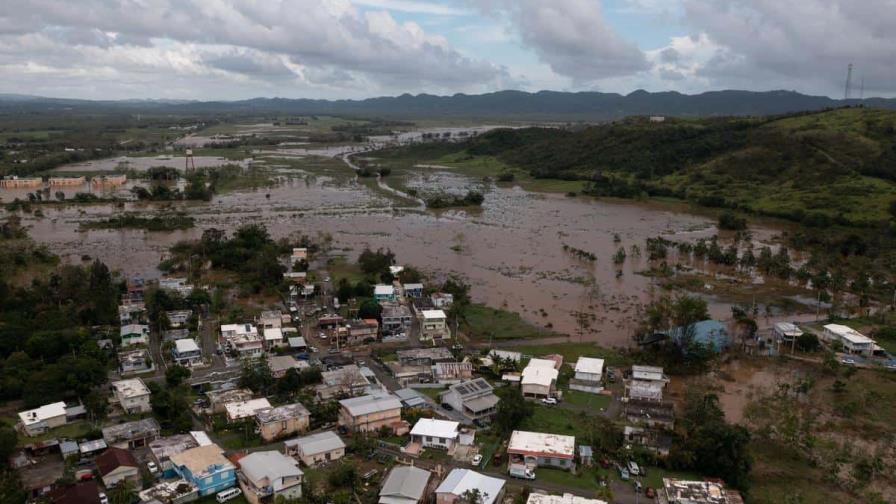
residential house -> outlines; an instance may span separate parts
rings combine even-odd
[[[383,484],[379,494],[379,504],[418,504],[424,501],[431,473],[423,469],[411,466],[394,466],[390,472]]]
[[[108,449],[96,458],[96,463],[97,469],[105,487],[110,488],[115,487],[123,481],[131,483],[134,487],[139,488],[142,484],[139,464],[129,450],[113,447]]]
[[[187,367],[191,367],[202,363],[202,356],[200,348],[194,339],[189,338],[175,340],[172,352],[173,360],[179,365]]]
[[[160,431],[160,426],[154,418],[151,417],[138,420],[105,427],[102,430],[104,440],[109,447],[128,448],[132,449],[145,446],[154,439],[158,438]]]
[[[273,351],[274,349],[287,346],[287,340],[285,337],[281,328],[267,328],[263,330],[264,338],[264,348],[269,351]]]
[[[597,499],[578,496],[569,493],[565,493],[561,495],[554,495],[532,492],[527,499],[526,504],[608,504],[607,501]]]
[[[177,310],[173,311],[166,311],[165,314],[168,319],[171,328],[181,328],[186,326],[188,322],[192,315],[192,310]]]
[[[510,474],[517,474],[521,472],[534,471],[536,467],[545,466],[566,469],[573,469],[575,460],[575,437],[564,435],[523,431],[513,431],[506,450],[509,458],[508,467]]]
[[[416,408],[423,408],[428,407],[429,404],[421,393],[411,388],[403,388],[393,391],[394,395],[399,398],[399,399],[405,407]]]
[[[403,286],[404,291],[404,295],[409,298],[416,299],[422,298],[424,293],[424,287],[422,283],[408,283]]]
[[[139,502],[149,504],[180,504],[192,502],[198,499],[198,490],[196,486],[182,479],[166,481],[159,482],[147,489],[143,490],[138,493]]]
[[[404,350],[398,350],[396,353],[400,363],[404,365],[419,365],[430,366],[439,362],[452,362],[457,360],[449,349],[445,347],[430,347],[428,348],[416,348]]]
[[[383,334],[392,334],[406,331],[412,324],[413,320],[413,316],[409,308],[405,305],[393,302],[379,302],[382,308],[380,318],[382,323],[381,327]]]
[[[663,368],[652,366],[633,365],[630,378],[624,381],[624,395],[627,400],[643,400],[660,402],[663,398],[663,389],[670,379],[663,372]]]
[[[844,352],[869,356],[873,353],[875,344],[874,340],[845,325],[833,324],[828,324],[823,327],[823,337],[830,342],[839,342],[842,346]]]
[[[246,401],[253,398],[254,394],[250,389],[229,389],[215,390],[206,392],[206,396],[209,402],[209,407],[211,414],[219,414],[225,412],[225,404],[233,402]]]
[[[420,340],[437,342],[450,339],[451,334],[447,324],[447,316],[443,310],[437,309],[435,310],[425,310],[421,312],[420,321]]]
[[[269,311],[265,311],[260,314],[257,320],[258,326],[262,329],[278,329],[282,328],[283,313],[279,310],[273,310]]]
[[[22,433],[28,436],[37,436],[45,433],[54,428],[67,424],[66,406],[65,402],[56,402],[33,409],[18,413],[19,419],[17,426]]]
[[[642,446],[661,456],[668,456],[672,443],[672,438],[664,431],[660,429],[626,425],[624,428],[624,438],[626,443],[632,445]]]
[[[290,355],[280,355],[276,356],[272,356],[268,358],[268,365],[274,378],[282,378],[290,368],[300,372],[311,367],[307,361],[302,360],[298,360],[294,357]]]
[[[302,496],[303,471],[299,468],[299,464],[295,459],[288,457],[277,451],[259,451],[247,455],[239,460],[240,469],[238,480],[245,497],[252,504],[259,504],[263,502],[271,502],[278,497],[286,499],[296,499]]]
[[[386,301],[396,301],[396,295],[394,286],[390,285],[381,284],[377,284],[374,288],[374,296],[375,300],[379,302]]]
[[[387,394],[379,394],[377,395],[368,395],[346,399],[339,401],[340,407],[338,419],[339,424],[354,432],[371,432],[376,431],[383,427],[394,428],[393,424],[401,422],[401,402],[394,396]]]
[[[171,460],[171,456],[199,446],[197,439],[191,434],[178,434],[170,436],[156,439],[150,442],[148,446],[152,460],[156,463],[160,470],[162,477],[169,478],[174,476],[175,474]]]
[[[225,489],[233,487],[236,483],[236,467],[225,457],[222,449],[216,443],[189,449],[171,456],[171,462],[176,474],[189,483],[197,487],[199,496],[211,495]]]
[[[79,442],[78,447],[79,454],[82,459],[92,457],[106,450],[108,447],[104,439],[97,439],[93,440],[87,440]]]
[[[502,501],[505,490],[505,480],[489,476],[468,469],[454,468],[435,490],[436,498],[436,504],[453,504],[468,492],[478,490],[481,500],[478,504],[494,504]]]
[[[120,374],[134,374],[152,371],[154,367],[149,350],[145,348],[132,349],[134,350],[123,351],[118,353],[119,369]]]
[[[593,451],[591,445],[578,445],[578,456],[579,464],[585,467],[589,467],[593,465]]]
[[[318,396],[323,399],[328,399],[341,394],[356,395],[362,394],[370,385],[370,381],[366,378],[357,365],[353,364],[349,364],[342,367],[321,373],[322,379],[321,383],[317,385],[315,389]]]
[[[276,407],[260,409],[255,412],[255,419],[260,435],[267,443],[289,435],[307,431],[310,424],[310,412],[300,403],[294,403]]]
[[[325,431],[283,442],[286,454],[297,457],[304,464],[309,467],[338,460],[344,457],[346,446],[343,440],[333,431]]]
[[[129,304],[144,303],[146,284],[145,280],[139,277],[128,278],[126,282],[126,295],[123,301],[126,304],[131,303]]]
[[[290,350],[298,352],[304,352],[308,350],[308,346],[306,341],[304,337],[300,336],[296,336],[294,337],[289,337],[288,342]]]
[[[141,379],[137,378],[116,381],[111,383],[112,393],[111,402],[120,406],[125,413],[130,414],[138,414],[151,412],[152,408],[150,402],[150,391]]]
[[[270,402],[265,398],[259,398],[257,399],[251,399],[244,401],[237,401],[226,403],[224,406],[226,418],[229,423],[233,423],[245,419],[254,417],[259,410],[272,408]]]
[[[730,345],[730,337],[727,329],[723,323],[715,320],[704,320],[691,325],[674,328],[670,334],[673,340],[681,344],[687,341],[692,341],[705,346],[717,353],[720,353]]]
[[[459,435],[459,423],[454,421],[450,421],[428,418],[420,418],[413,427],[410,433],[410,442],[418,444],[424,448],[437,448],[452,452],[458,441]]]
[[[349,346],[364,344],[378,340],[379,328],[379,322],[375,319],[364,319],[362,320],[352,320],[346,325],[347,333],[345,338],[342,343]]]
[[[251,324],[228,324],[221,326],[221,336],[224,346],[230,351],[234,353],[240,358],[257,357],[263,353],[263,342],[255,326]]]
[[[452,385],[441,395],[441,401],[452,406],[454,410],[459,412],[472,422],[486,422],[491,420],[497,412],[497,407],[500,400],[494,393],[493,387],[482,377]]]
[[[544,359],[532,358],[522,373],[521,384],[522,393],[524,397],[537,398],[543,398],[555,396],[556,391],[556,384],[559,376],[559,372],[556,367],[556,361],[549,359]]]
[[[674,407],[672,403],[651,400],[639,399],[631,399],[624,404],[624,415],[628,422],[637,425],[641,425],[651,427],[662,427],[671,430],[674,426]]]
[[[148,343],[149,333],[149,326],[142,324],[128,324],[120,328],[121,347],[126,347],[138,344],[146,345]]]
[[[118,309],[119,315],[119,325],[124,326],[140,323],[144,320],[146,310],[144,303],[128,303],[119,305]]]
[[[334,314],[326,314],[318,317],[318,326],[320,329],[329,330],[335,329],[341,325],[342,325],[344,320],[342,316]]]
[[[181,339],[187,339],[191,338],[189,329],[184,328],[180,328],[178,329],[170,329],[161,331],[161,335],[163,342],[174,341]]]
[[[404,365],[395,361],[390,361],[385,363],[388,370],[398,383],[405,387],[413,383],[428,383],[432,382],[432,377],[433,367],[426,365]]]
[[[469,362],[439,362],[432,365],[432,375],[435,382],[442,384],[455,384],[472,378],[473,370],[473,365]]]
[[[726,489],[721,482],[711,481],[690,481],[667,478],[663,478],[663,487],[658,491],[657,502],[661,504],[728,504],[743,503],[742,498],[738,492]]]
[[[430,297],[433,307],[437,309],[445,309],[450,308],[453,303],[453,295],[448,293],[440,293],[433,293]]]
[[[789,322],[779,322],[774,324],[773,331],[778,341],[778,342],[790,345],[794,345],[796,341],[803,333],[796,324]]]
[[[100,504],[101,502],[99,495],[100,493],[99,487],[96,481],[83,481],[72,484],[57,487],[49,491],[46,496],[48,502],[55,504]]]
[[[178,293],[185,297],[189,295],[193,290],[193,286],[189,283],[187,278],[183,277],[167,277],[159,279],[158,284],[160,289],[170,290]]]
[[[602,380],[603,376],[604,360],[599,358],[583,357],[579,357],[575,367],[575,374],[569,383],[570,389],[584,392],[595,393],[600,393],[603,389],[603,385]]]

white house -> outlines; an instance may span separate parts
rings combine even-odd
[[[281,328],[264,328],[264,345],[267,350],[270,351],[276,348],[282,347],[287,345],[287,341]]]
[[[120,330],[121,346],[124,347],[139,344],[147,344],[149,335],[149,326],[141,324],[130,324],[121,327]]]
[[[529,494],[526,504],[608,504],[607,501],[591,498],[583,497],[568,493],[565,493],[561,495],[553,495],[534,492]]]
[[[469,421],[490,421],[497,411],[497,406],[500,400],[494,393],[494,388],[482,377],[452,385],[441,396],[441,402],[451,405],[455,411],[461,412]]]
[[[443,310],[423,310],[420,319],[421,326],[420,341],[438,341],[450,338],[450,332],[447,323],[447,316]]]
[[[227,324],[221,326],[221,335],[224,345],[230,350],[234,352],[240,357],[244,358],[249,357],[257,357],[263,353],[263,342],[258,333],[256,326],[249,324]]]
[[[394,301],[396,298],[395,290],[394,286],[390,285],[382,284],[377,284],[374,288],[374,296],[377,301]]]
[[[657,402],[662,401],[663,395],[663,390],[669,379],[664,373],[662,367],[634,365],[632,367],[631,378],[625,381],[625,398],[632,400],[645,400]]]
[[[575,390],[592,393],[600,393],[603,389],[602,380],[604,364],[604,360],[599,358],[583,357],[579,357],[575,367],[575,376],[570,381],[569,385],[570,389]]]
[[[575,437],[564,435],[523,431],[513,431],[507,447],[508,461],[508,468],[511,474],[519,474],[523,471],[531,471],[540,466],[546,466],[570,469],[574,466],[575,452]]]
[[[526,397],[544,398],[553,396],[556,391],[556,383],[559,376],[559,372],[556,368],[556,361],[549,359],[542,359],[532,358],[522,372],[521,385],[522,394]]]
[[[18,413],[19,419],[18,426],[23,433],[29,436],[37,436],[46,432],[53,428],[67,424],[66,407],[65,402],[55,402],[57,403],[48,404],[35,409],[25,411]]]
[[[112,382],[111,386],[113,395],[111,401],[118,404],[128,414],[148,413],[152,410],[150,402],[150,391],[142,380],[138,378],[129,379]]]
[[[454,421],[450,421],[427,418],[420,418],[412,429],[410,433],[412,443],[418,443],[425,448],[437,448],[452,451],[458,441],[459,433],[459,423]]]
[[[823,336],[830,342],[838,341],[842,344],[844,351],[853,354],[871,355],[873,353],[875,344],[874,340],[847,326],[836,324],[829,324],[824,326]]]
[[[406,466],[394,466],[390,472],[383,484],[379,494],[378,504],[418,504],[423,500],[431,473],[418,467]]]
[[[436,504],[453,504],[468,491],[478,490],[481,497],[480,504],[493,504],[500,501],[503,496],[505,481],[502,479],[484,475],[468,469],[454,468],[436,490]]]
[[[181,339],[175,340],[175,345],[172,351],[172,356],[176,363],[182,366],[190,367],[194,365],[202,363],[202,357],[200,348],[194,339],[190,338]]]

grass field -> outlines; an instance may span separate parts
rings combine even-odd
[[[587,393],[575,390],[567,390],[563,392],[563,401],[570,404],[588,408],[593,411],[603,410],[607,408],[612,401],[612,397],[607,395]]]
[[[479,304],[472,304],[464,311],[465,325],[464,331],[473,339],[482,341],[492,339],[496,341],[505,340],[528,339],[558,336],[558,334],[550,330],[537,327],[522,319],[517,313],[493,308]]]

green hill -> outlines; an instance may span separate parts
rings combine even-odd
[[[577,131],[542,128],[493,131],[462,144],[412,147],[406,154],[424,157],[427,151],[441,156],[453,151],[455,160],[460,153],[470,158],[493,157],[534,177],[586,181],[586,194],[623,197],[667,196],[685,199],[707,206],[734,208],[754,213],[785,218],[811,225],[841,224],[855,226],[871,226],[890,219],[890,204],[896,200],[896,111],[864,108],[846,108],[815,113],[761,118],[668,119],[659,123],[643,118],[632,118],[610,124],[590,127]]]

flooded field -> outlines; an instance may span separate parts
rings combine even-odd
[[[104,172],[123,171],[128,170],[145,171],[153,167],[170,167],[184,170],[186,160],[184,156],[171,155],[173,156],[152,156],[140,157],[124,156],[83,162],[65,165],[53,171],[63,173],[81,173]],[[204,168],[221,166],[223,164],[237,164],[245,167],[246,161],[231,160],[214,156],[193,156],[193,162],[196,168]]]
[[[207,228],[233,229],[244,223],[264,223],[274,236],[329,234],[333,239],[333,250],[344,249],[353,259],[364,247],[393,249],[401,263],[413,264],[436,275],[458,274],[469,280],[474,300],[516,311],[529,321],[582,339],[617,345],[627,345],[638,317],[636,306],[650,299],[653,279],[637,273],[647,268],[646,259],[632,257],[620,268],[613,264],[612,255],[619,247],[644,246],[644,239],[660,235],[673,239],[708,237],[716,232],[712,220],[669,205],[618,203],[527,192],[517,188],[491,188],[481,209],[433,212],[398,204],[390,195],[352,179],[338,184],[328,177],[297,173],[273,188],[232,192],[217,196],[211,203],[183,202],[166,204],[166,210],[184,210],[197,219],[196,229],[172,233],[151,233],[135,230],[79,230],[79,223],[126,211],[151,213],[160,207],[156,204],[136,202],[126,204],[123,209],[106,206],[69,206],[45,209],[45,219],[26,218],[34,237],[71,261],[81,261],[82,254],[97,257],[125,273],[154,277],[159,274],[156,267],[170,245],[180,240],[196,238]],[[728,302],[710,299],[712,315],[725,318],[731,316]],[[584,261],[564,251],[564,245],[596,254],[597,261]],[[756,241],[772,236],[774,229],[753,229]],[[591,313],[590,320],[582,327],[575,312]]]

